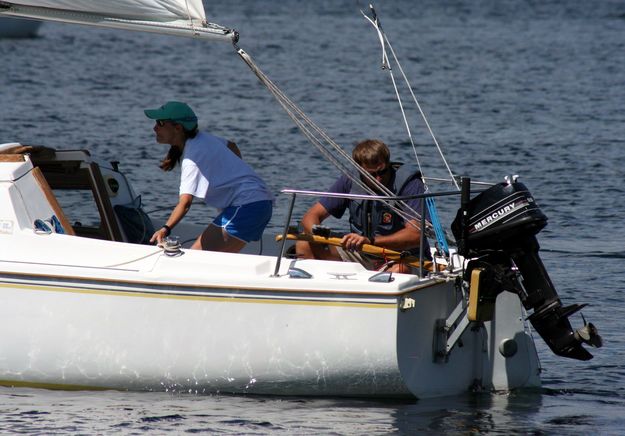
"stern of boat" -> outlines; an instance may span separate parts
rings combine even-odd
[[[405,294],[399,303],[397,333],[398,365],[405,384],[418,399],[459,394],[471,391],[504,391],[517,388],[540,387],[540,366],[534,343],[524,319],[524,310],[517,295],[506,292],[500,294],[495,303],[492,320],[484,322],[478,321],[469,321],[467,292],[463,288],[460,279],[439,286],[417,289]]]

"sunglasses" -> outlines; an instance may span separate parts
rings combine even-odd
[[[166,125],[166,123],[170,123],[173,121],[169,120],[156,120],[156,124],[160,127],[162,127]]]
[[[390,168],[390,166],[386,166],[386,167],[380,170],[374,171],[368,171],[366,172],[374,178],[381,177],[382,177],[386,174],[387,174]]]

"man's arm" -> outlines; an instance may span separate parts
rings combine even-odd
[[[416,226],[416,221],[412,220],[405,224],[403,228],[394,233],[387,235],[379,235],[375,236],[373,241],[365,236],[354,233],[346,234],[342,239],[342,244],[344,248],[354,250],[361,250],[364,244],[370,244],[398,251],[402,251],[420,246],[420,231]]]
[[[334,249],[325,244],[311,243],[304,241],[296,241],[296,251],[298,258],[307,259],[337,260],[339,257]],[[308,210],[302,219],[301,223],[305,233],[312,234],[312,229],[314,225],[323,223],[322,222],[331,215],[321,203],[317,202]]]
[[[316,202],[304,215],[301,222],[303,229],[305,233],[312,233],[312,229],[314,225],[320,224],[331,215],[329,213],[326,209],[320,202]]]
[[[396,232],[388,235],[379,235],[375,237],[375,245],[399,251],[405,250],[418,247],[420,244],[421,233],[416,220],[411,220],[406,222],[404,227]]]

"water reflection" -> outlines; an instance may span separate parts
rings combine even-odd
[[[0,388],[0,403],[3,409],[3,418],[0,422],[0,434],[10,434],[27,430],[34,433],[64,433],[107,434],[113,431],[162,433],[174,431],[178,433],[199,432],[246,434],[354,434],[361,435],[412,434],[461,435],[472,434],[572,434],[590,434],[598,428],[623,428],[625,421],[621,415],[625,401],[600,391],[571,392],[566,390],[542,389],[493,394],[485,393],[416,401],[252,396],[202,395],[185,393],[91,392],[67,392],[30,389]]]
[[[386,401],[362,399],[273,397],[116,392],[64,392],[27,389],[14,389],[0,388],[0,402],[5,406],[0,431],[4,433],[26,428],[35,432],[63,431],[70,426],[74,432],[105,433],[113,430],[162,432],[174,429],[178,432],[193,432],[202,431],[251,434],[294,434],[422,434],[518,433],[521,425],[525,425],[521,433],[540,433],[539,414],[543,398],[540,391],[505,394],[468,394],[464,396],[415,401]],[[567,417],[557,416],[552,421],[567,421]]]
[[[414,404],[399,406],[392,412],[395,430],[402,434],[408,434],[419,432],[434,434],[470,434],[499,432],[503,434],[510,434],[518,431],[520,422],[526,422],[527,426],[521,433],[534,433],[538,430],[533,422],[542,405],[542,395],[540,390],[522,392],[516,392],[504,394],[469,394],[465,396],[441,398],[430,400],[421,400]]]

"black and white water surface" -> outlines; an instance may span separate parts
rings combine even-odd
[[[338,399],[208,396],[184,393],[64,392],[0,388],[0,432],[52,434],[160,433],[309,434],[478,434],[621,434],[625,425],[625,306],[623,300],[625,256],[625,3],[618,1],[567,0],[515,1],[381,0],[376,6],[383,25],[423,107],[453,172],[481,180],[498,181],[508,174],[519,174],[551,221],[539,237],[544,262],[564,302],[589,302],[583,314],[598,326],[606,343],[589,363],[556,358],[537,337],[545,388],[535,393],[484,394],[415,402]],[[100,158],[120,161],[149,211],[172,207],[177,197],[177,174],[163,173],[156,167],[166,148],[154,142],[152,123],[144,117],[143,110],[173,99],[187,101],[200,114],[200,126],[237,142],[246,158],[268,182],[277,195],[281,188],[325,189],[337,174],[314,148],[310,146],[228,44],[209,44],[194,40],[46,23],[35,40],[0,40],[0,143],[16,141],[62,148],[88,148]],[[240,30],[240,46],[251,54],[264,71],[347,151],[359,138],[378,137],[390,144],[396,160],[414,160],[388,74],[380,68],[381,51],[375,32],[359,13],[363,1],[218,1],[205,4],[210,20]],[[426,175],[445,177],[444,167],[414,108],[409,109],[418,154]],[[197,204],[187,219],[206,224],[215,212]],[[283,224],[287,200],[280,197],[270,230],[275,231]],[[457,204],[442,202],[441,207],[447,222]],[[296,216],[310,204],[304,201],[296,207]]]

